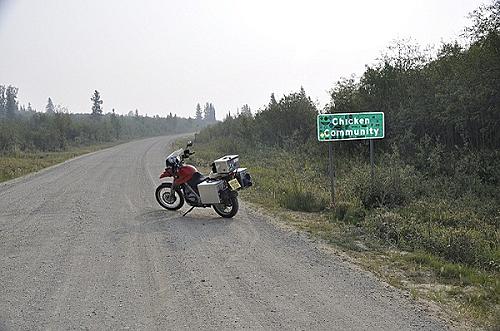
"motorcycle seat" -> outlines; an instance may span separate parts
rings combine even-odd
[[[197,185],[206,180],[206,177],[200,173],[199,172],[195,172],[192,177],[188,182],[189,185],[193,188],[197,190]]]

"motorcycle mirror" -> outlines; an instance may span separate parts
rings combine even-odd
[[[194,146],[193,145],[192,141],[188,141],[187,146],[188,147]]]

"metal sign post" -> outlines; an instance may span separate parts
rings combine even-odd
[[[370,148],[370,161],[371,169],[370,173],[372,186],[374,181],[374,139],[382,139],[385,135],[385,124],[383,112],[365,112],[363,113],[345,113],[321,114],[317,116],[317,137],[320,142],[329,142],[329,169],[331,191],[332,207],[335,207],[335,185],[336,183],[333,150],[333,141],[352,140],[357,140],[368,139]]]
[[[331,194],[331,207],[334,208],[335,206],[335,169],[334,162],[333,147],[333,143],[329,141],[328,145],[329,155],[329,174],[330,178]]]
[[[374,144],[373,139],[370,139],[369,143],[370,149],[370,156],[371,174],[371,183],[373,186],[374,178]]]

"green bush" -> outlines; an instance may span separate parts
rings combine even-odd
[[[335,220],[340,221],[358,226],[361,226],[367,212],[361,207],[349,202],[342,201],[337,203],[334,210]]]
[[[423,189],[420,185],[422,181],[421,177],[414,167],[406,164],[402,161],[398,152],[395,150],[391,153],[383,156],[379,166],[375,167],[375,174],[373,180],[370,177],[368,167],[364,167],[364,174],[358,171],[353,173],[358,177],[354,182],[354,186],[355,194],[366,208],[381,207],[393,207],[400,206],[416,198],[422,193]]]
[[[299,184],[293,184],[283,190],[281,195],[279,199],[279,204],[283,207],[292,210],[296,211],[315,212],[323,210],[328,206],[328,200],[316,191],[307,190]]]

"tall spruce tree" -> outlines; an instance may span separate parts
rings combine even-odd
[[[103,102],[100,97],[100,93],[96,90],[95,89],[93,96],[91,97],[92,105],[92,115],[95,117],[99,117],[101,114],[102,116],[103,111],[101,106]]]
[[[54,114],[55,112],[55,108],[53,103],[50,97],[49,96],[47,104],[45,110],[46,108],[46,113],[49,114]]]
[[[18,110],[18,104],[16,100],[17,98],[18,88],[12,86],[8,86],[6,90],[6,96],[5,107],[6,117],[10,119],[12,119],[15,117]]]
[[[215,112],[215,108],[212,103],[209,103],[208,106],[208,112],[206,114],[206,118],[207,122],[212,123],[216,122]]]
[[[274,109],[278,104],[275,97],[274,93],[272,93],[270,97],[270,101],[268,107],[270,109]]]
[[[200,104],[198,103],[196,107],[196,112],[195,119],[199,122],[201,122],[203,118],[203,116]]]
[[[210,111],[210,105],[207,101],[204,107],[204,120],[208,122]]]

